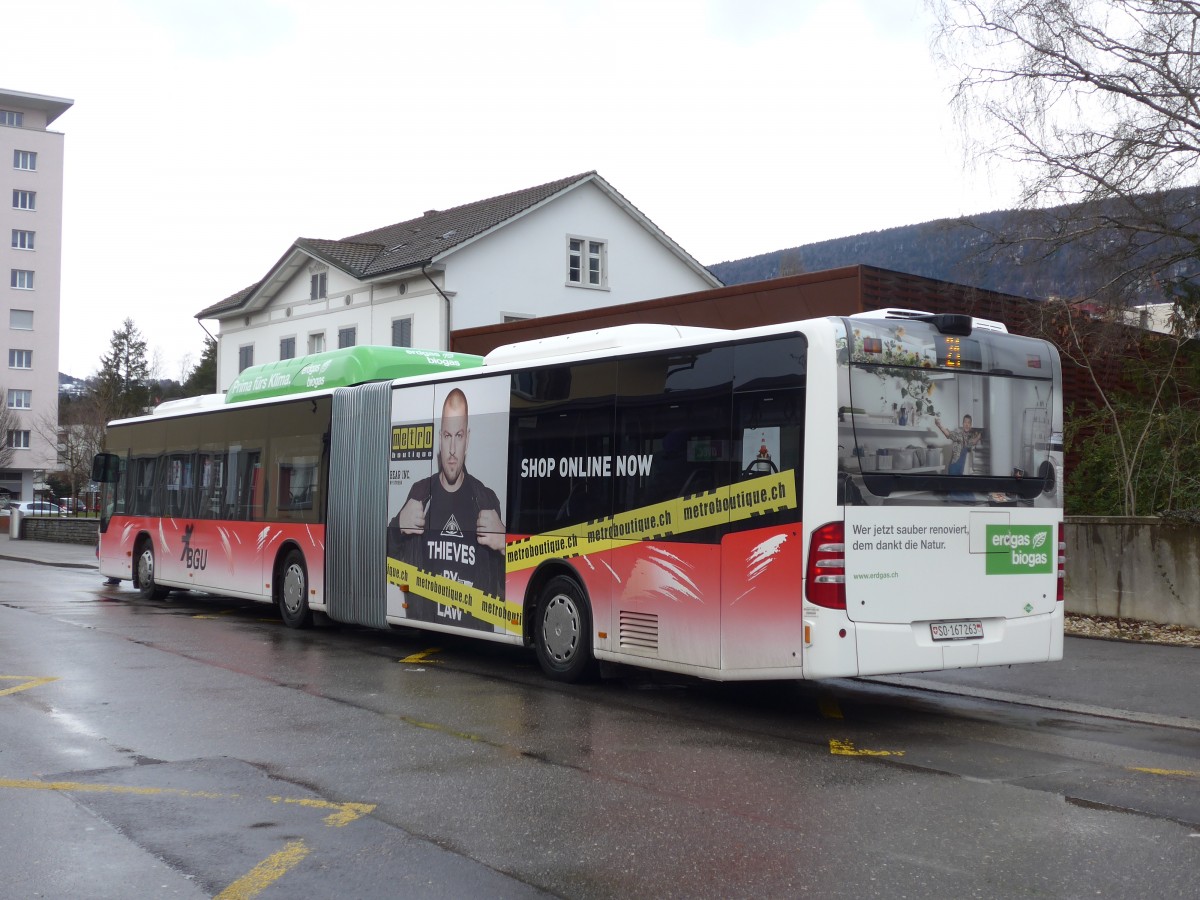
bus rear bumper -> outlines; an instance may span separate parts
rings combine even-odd
[[[927,620],[904,624],[858,623],[854,626],[859,662],[859,675],[877,675],[1055,661],[1063,656],[1063,605],[1060,601],[1051,613],[1011,619],[999,618],[983,618],[984,638],[934,642]]]

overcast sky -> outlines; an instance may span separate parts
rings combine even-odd
[[[1016,190],[966,167],[949,101],[949,80],[929,56],[930,23],[920,0],[656,0],[565,2],[552,0],[26,0],[4,4],[0,88],[71,98],[75,105],[51,126],[66,134],[61,370],[80,377],[92,374],[121,320],[131,316],[160,360],[160,376],[176,378],[201,355],[204,335],[193,314],[261,278],[298,237],[335,238],[594,169],[701,263],[710,264],[835,237],[1013,205]]]

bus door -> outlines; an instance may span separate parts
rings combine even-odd
[[[611,564],[616,576],[611,625],[620,652],[668,662],[717,669],[721,666],[721,541],[729,520],[727,500],[731,477],[730,424],[732,346],[680,349],[619,359],[614,500]]]
[[[801,584],[802,535],[800,517],[803,470],[807,342],[798,333],[736,346],[733,404],[733,441],[730,454],[735,474],[728,490],[729,525],[722,543],[722,666],[725,670],[772,669],[800,666],[802,645]]]
[[[202,457],[208,465],[208,483],[203,491],[200,527],[215,533],[205,539],[210,558],[206,560],[206,579],[214,589],[264,594],[263,550],[261,536],[265,528],[265,481],[262,469],[262,448],[232,444],[228,452]],[[213,521],[202,520],[209,515],[215,516]]]

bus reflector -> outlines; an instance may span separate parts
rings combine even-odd
[[[1058,528],[1058,555],[1056,600],[1063,603],[1065,596],[1065,560],[1066,556],[1065,527],[1064,523],[1059,523]]]
[[[805,581],[805,593],[808,601],[819,606],[836,609],[846,609],[844,539],[844,526],[842,522],[831,522],[814,529],[811,539]]]

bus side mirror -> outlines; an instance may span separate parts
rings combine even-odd
[[[94,456],[91,478],[93,482],[105,484],[117,483],[119,474],[119,456],[109,453],[101,453]]]

